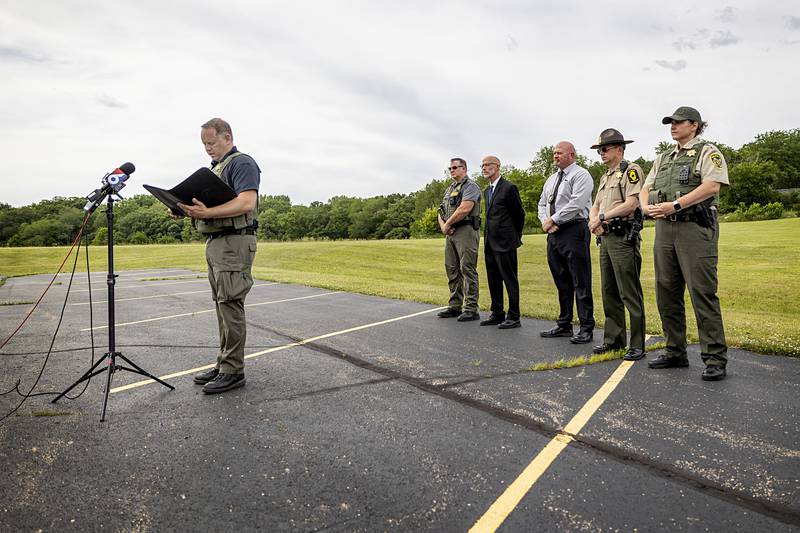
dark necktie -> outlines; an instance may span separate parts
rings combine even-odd
[[[491,202],[492,197],[493,193],[493,188],[494,188],[491,184],[487,192],[487,208]]]
[[[564,171],[560,170],[558,174],[558,179],[553,193],[551,197],[549,213],[550,216],[554,215],[555,211],[555,204],[558,193],[562,180],[564,176]]]

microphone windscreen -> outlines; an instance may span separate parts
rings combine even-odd
[[[127,162],[121,165],[120,164],[119,170],[123,171],[126,175],[130,176],[135,170],[135,166],[131,163]]]

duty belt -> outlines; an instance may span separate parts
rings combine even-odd
[[[237,229],[223,230],[223,231],[210,234],[207,236],[211,239],[217,238],[222,236],[233,235],[255,235],[256,231],[254,228],[250,227],[248,228]]]
[[[585,218],[575,218],[557,225],[560,227],[558,228],[563,228],[571,226],[580,223],[586,223],[589,221]]]
[[[665,216],[665,220],[672,222],[687,222],[685,221],[693,222],[697,222],[699,218],[695,215],[691,214],[686,214],[680,213],[682,214],[673,214],[666,217]]]

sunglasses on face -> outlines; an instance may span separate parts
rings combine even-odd
[[[460,165],[458,166],[450,166],[448,169],[448,170],[453,171],[457,170],[458,168],[462,168],[462,166]]]
[[[597,153],[600,154],[604,154],[613,149],[617,147],[612,145],[610,146],[604,146],[598,149],[597,148]]]

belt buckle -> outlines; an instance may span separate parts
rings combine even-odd
[[[672,214],[665,218],[668,218],[666,219],[672,222],[677,222],[678,220],[677,216],[676,214]]]

